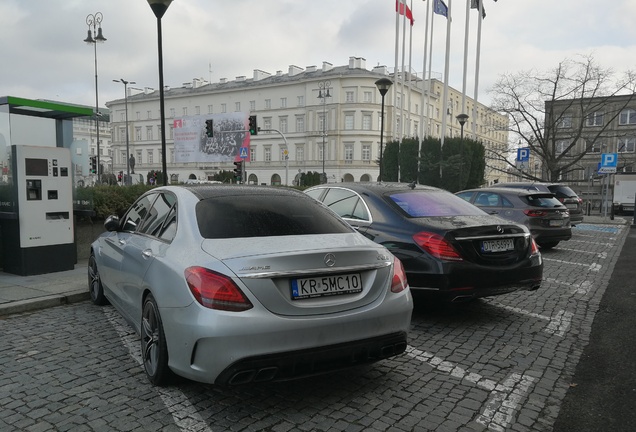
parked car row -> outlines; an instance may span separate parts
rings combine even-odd
[[[214,184],[157,187],[141,196],[121,218],[113,214],[105,223],[106,231],[91,246],[88,270],[89,293],[95,305],[111,303],[139,334],[144,368],[151,383],[162,386],[175,374],[201,382],[232,385],[309,376],[384,359],[405,352],[414,296],[457,302],[523,290],[535,291],[542,285],[543,263],[539,247],[549,248],[571,237],[570,211],[550,193],[538,190],[494,188],[464,191],[456,195],[437,188],[405,183],[341,183],[320,185],[301,192],[284,188]]]

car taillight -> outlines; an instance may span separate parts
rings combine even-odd
[[[412,236],[417,245],[435,257],[443,260],[454,261],[461,261],[463,260],[457,251],[448,241],[438,234],[427,232],[419,232]]]
[[[394,257],[393,274],[391,285],[391,292],[398,293],[408,288],[408,284],[406,274],[403,265],[400,260],[396,257]]]
[[[539,248],[535,240],[533,239],[531,239],[531,255],[535,255],[540,253]]]
[[[184,272],[187,284],[194,297],[202,306],[212,309],[236,312],[251,309],[253,305],[236,284],[228,277],[224,275],[202,267],[188,267]]]
[[[526,209],[523,211],[527,216],[532,217],[542,217],[547,216],[548,213],[546,211],[540,210],[536,210]]]

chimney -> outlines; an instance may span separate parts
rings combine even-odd
[[[305,72],[316,72],[317,68],[315,65],[311,65],[313,66],[307,66],[305,70],[307,71]]]
[[[333,67],[333,65],[331,63],[323,61],[322,66],[322,71],[325,72],[326,72],[332,69]]]
[[[303,70],[303,69],[299,67],[294,65],[290,65],[288,71],[289,76],[294,76],[302,72]]]
[[[267,78],[271,76],[271,74],[267,72],[261,70],[255,69],[253,75],[253,80],[256,81],[258,81]]]
[[[349,60],[349,69],[366,69],[366,59],[359,57],[350,57]]]

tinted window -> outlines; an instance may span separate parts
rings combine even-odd
[[[482,207],[513,207],[513,205],[508,199],[501,195],[497,193],[489,192],[479,192],[475,200],[475,205]]]
[[[456,197],[457,196],[464,200],[469,202],[472,197],[473,193],[474,192],[459,192],[461,193],[456,193]]]
[[[176,199],[172,194],[162,193],[158,197],[154,202],[146,217],[138,231],[157,237],[160,237],[164,230],[163,228],[168,215],[171,211],[176,203]]]
[[[282,196],[265,194],[253,195],[233,196],[210,198],[199,202],[196,207],[196,214],[198,226],[202,236],[208,238],[258,237],[309,234],[349,233],[353,231],[347,224],[314,199],[303,195],[290,197],[289,195]]]
[[[305,193],[313,198],[318,200],[321,194],[323,193],[324,189],[320,188],[316,189],[314,189],[306,191],[305,192]]]
[[[323,203],[338,215],[345,218],[363,220],[369,220],[369,216],[364,204],[358,195],[351,190],[338,188],[330,188],[323,200]]]
[[[441,216],[470,215],[484,215],[483,211],[451,193],[442,191],[408,191],[410,192],[396,193],[389,196],[394,204],[410,217]]]
[[[557,198],[576,197],[577,195],[572,189],[566,186],[560,185],[551,185],[553,186],[549,186],[550,191],[555,194]]]
[[[536,195],[520,196],[521,200],[532,206],[539,207],[547,208],[562,207],[562,203],[552,195],[542,194],[544,195]]]
[[[133,204],[124,217],[122,225],[122,230],[127,231],[136,231],[151,207],[152,202],[156,197],[157,194],[151,194],[140,197],[140,199]]]

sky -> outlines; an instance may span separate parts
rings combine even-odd
[[[274,74],[278,71],[287,72],[290,64],[303,68],[328,62],[336,66],[348,65],[350,56],[365,58],[368,70],[379,65],[395,68],[396,0],[174,0],[161,21],[165,86],[177,87],[196,78],[217,82],[222,79],[232,80],[239,76],[252,77],[254,68]],[[0,0],[0,95],[95,106],[95,46],[84,43],[88,31],[87,16],[99,12],[104,16],[101,25],[106,42],[97,46],[99,107],[124,96],[123,84],[112,81],[122,79],[136,83],[133,87],[158,89],[158,51],[157,20],[146,0]],[[478,100],[487,105],[490,99],[489,90],[501,75],[531,70],[547,71],[555,68],[560,61],[590,54],[601,67],[614,70],[617,74],[636,69],[636,0],[484,0],[486,15],[482,25]],[[463,76],[466,0],[445,0],[452,10],[449,65],[449,85],[461,91]],[[411,70],[422,76],[427,0],[406,0],[413,13]],[[445,68],[446,18],[435,14],[433,30],[432,76],[442,78]],[[477,11],[472,8],[469,15],[469,41],[466,91],[471,98],[474,94]],[[410,64],[407,50],[404,64]],[[397,63],[403,63],[400,50]]]

